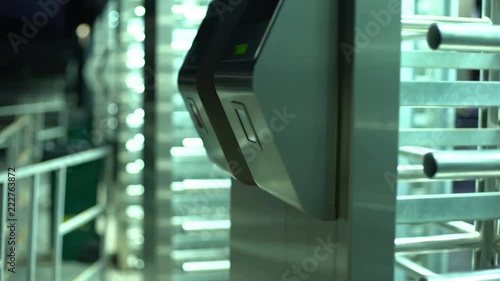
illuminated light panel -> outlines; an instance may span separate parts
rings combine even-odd
[[[176,157],[189,156],[202,156],[206,154],[206,149],[205,151],[204,147],[188,147],[190,148],[182,147],[172,147],[170,150],[171,157],[172,156]]]
[[[134,114],[128,114],[126,118],[126,122],[128,126],[128,127],[132,128],[136,128],[142,126],[144,122],[143,116],[142,118],[140,118]]]
[[[201,138],[186,138],[184,139],[183,139],[182,143],[184,147],[203,147],[203,142]]]
[[[126,208],[126,215],[131,218],[139,219],[143,219],[144,217],[144,211],[141,205],[131,205]]]
[[[183,270],[188,272],[201,271],[223,270],[227,270],[230,269],[230,262],[229,260],[223,260],[225,261],[220,261],[198,262],[189,262],[183,263],[182,268]]]
[[[145,63],[145,59],[144,58],[136,57],[130,57],[129,59],[128,57],[126,64],[127,68],[132,69],[136,69],[144,67]]]
[[[145,113],[144,109],[140,108],[139,108],[134,111],[134,115],[138,117],[139,118],[144,118],[145,114]]]
[[[134,10],[135,15],[139,17],[140,17],[144,16],[146,12],[145,7],[141,6],[137,6]]]
[[[194,231],[213,230],[219,230],[228,229],[232,226],[230,220],[220,220],[218,221],[189,221],[182,223],[182,229],[185,231]]]
[[[127,195],[132,196],[138,196],[143,195],[144,191],[144,186],[142,185],[129,185],[126,187],[126,191]]]
[[[136,174],[140,172],[141,172],[144,167],[144,161],[140,159],[139,159],[134,162],[130,163],[127,164],[125,168],[128,173],[132,174]]]
[[[142,58],[146,55],[145,54],[144,50],[139,47],[132,47],[127,50],[127,55],[128,59],[141,58]]]
[[[183,181],[184,189],[192,189],[190,190],[197,189],[219,188],[230,188],[231,186],[231,180],[229,179],[216,179],[202,180],[198,180],[188,179],[190,180],[185,180]]]
[[[173,5],[171,9],[171,10],[173,14],[182,15],[188,20],[202,20],[205,16],[207,12],[207,7],[205,6],[189,5]]]
[[[143,42],[145,39],[145,35],[144,33],[140,33],[136,35],[135,34],[134,39],[138,42]]]
[[[192,42],[188,41],[173,41],[171,44],[171,48],[174,50],[189,50],[191,48]]]

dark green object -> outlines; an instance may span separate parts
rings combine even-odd
[[[64,219],[67,220],[81,212],[97,204],[97,187],[102,175],[104,160],[97,160],[91,162],[68,168],[67,172]],[[63,240],[63,260],[67,260],[91,262],[97,259],[98,255],[98,236],[95,231],[95,220],[67,234]],[[57,146],[53,148],[45,150],[45,160],[53,159],[59,157],[84,151],[94,146],[86,138],[85,130],[69,132],[70,138],[67,144]],[[55,202],[54,188],[52,191],[52,200]],[[55,186],[55,175],[52,176],[53,186]],[[55,208],[53,203],[52,209]]]

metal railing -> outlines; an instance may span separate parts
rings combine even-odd
[[[36,272],[37,268],[36,252],[37,246],[36,240],[38,233],[38,194],[40,187],[40,179],[44,174],[56,172],[55,198],[53,239],[54,243],[53,278],[54,281],[61,281],[62,275],[62,259],[63,237],[67,234],[93,220],[101,216],[105,217],[105,225],[107,225],[107,214],[110,195],[109,189],[112,184],[112,173],[113,167],[111,147],[101,147],[86,151],[65,156],[39,163],[34,164],[16,169],[16,180],[28,178],[33,178],[34,181],[32,193],[32,200],[29,237],[30,245],[28,256],[28,281],[35,281],[37,276]],[[76,166],[101,159],[105,160],[105,169],[100,182],[100,187],[104,188],[105,197],[104,201],[78,214],[70,220],[64,222],[65,195],[67,189],[66,182],[67,169]],[[105,280],[105,271],[108,258],[105,253],[106,237],[106,231],[104,231],[104,236],[101,240],[100,251],[101,256],[99,261],[81,274],[76,280],[96,280],[95,275],[101,273],[100,280]],[[2,181],[2,206],[7,206],[7,194],[8,186],[7,178]],[[1,232],[0,252],[4,254],[6,247],[6,242],[5,231]],[[7,222],[7,213],[3,209],[2,214],[1,229],[5,230]],[[0,266],[0,280],[5,280],[5,275],[6,265],[4,260]],[[8,171],[2,173],[6,175]]]
[[[402,53],[401,67],[410,69],[471,70],[481,70],[481,81],[454,81],[456,74],[444,75],[411,81],[400,81],[400,107],[407,108],[429,109],[475,108],[479,111],[478,128],[461,128],[453,122],[452,128],[442,128],[440,124],[426,125],[431,128],[419,128],[426,122],[420,122],[417,128],[399,128],[399,157],[405,161],[398,168],[398,183],[429,183],[472,180],[476,182],[476,190],[465,193],[452,193],[451,189],[433,190],[437,185],[427,185],[425,191],[422,184],[417,184],[422,189],[410,195],[397,196],[397,224],[435,224],[452,233],[431,236],[396,238],[396,265],[411,277],[421,281],[442,280],[500,280],[500,270],[491,270],[499,264],[494,242],[499,240],[500,198],[498,184],[500,161],[498,131],[498,108],[500,104],[497,93],[498,83],[498,48],[499,42],[494,37],[500,30],[500,6],[497,2],[484,0],[483,18],[470,18],[414,15],[402,17],[402,32],[422,35],[430,49],[416,47]],[[432,267],[417,263],[412,255],[449,252],[469,249],[473,254],[473,272],[442,274]],[[460,150],[453,147],[468,147]],[[474,224],[464,222],[474,220]]]

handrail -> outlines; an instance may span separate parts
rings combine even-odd
[[[10,124],[2,130],[0,132],[0,145],[5,144],[8,140],[11,137],[15,134],[19,132],[26,124],[30,124],[29,123],[30,116],[23,116],[22,117],[17,119]]]
[[[59,231],[61,235],[65,235],[93,220],[102,214],[105,210],[105,206],[101,205],[95,205],[73,217],[59,226]]]
[[[48,102],[42,102],[26,104],[18,105],[0,106],[0,116],[11,116],[28,114],[39,113],[44,113],[62,111],[66,108],[66,104],[62,101],[52,101]]]
[[[36,174],[46,173],[58,170],[67,167],[71,167],[79,165],[84,163],[102,158],[106,155],[111,152],[111,147],[107,146],[95,148],[85,151],[76,153],[50,160],[39,163],[34,164],[24,167],[19,168],[16,172],[16,177],[18,180],[32,176]],[[7,175],[8,171],[3,171],[2,173]]]

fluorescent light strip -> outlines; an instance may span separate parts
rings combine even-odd
[[[230,220],[221,220],[217,221],[187,221],[182,223],[182,229],[185,231],[195,231],[212,230],[216,230],[229,229],[231,225],[231,224]]]
[[[230,261],[228,260],[223,260],[225,261],[221,261],[199,262],[189,262],[183,263],[182,268],[184,271],[189,272],[203,271],[222,270],[226,270],[230,269]]]

